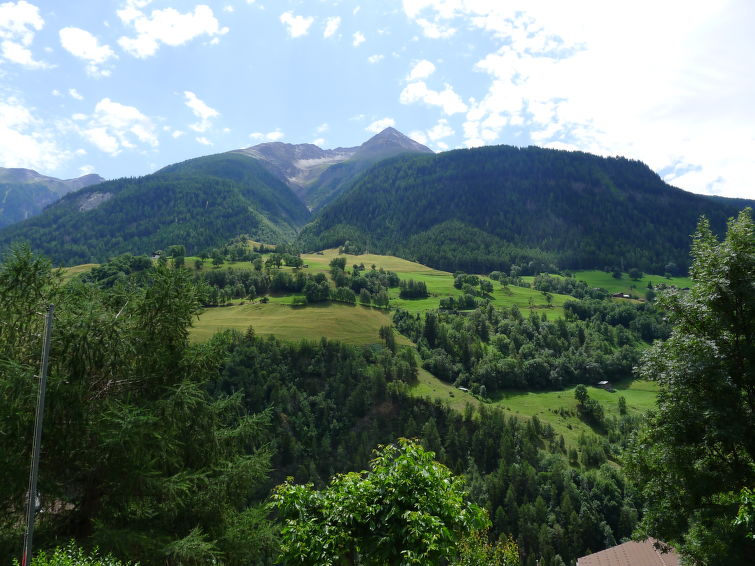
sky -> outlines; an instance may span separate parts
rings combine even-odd
[[[620,0],[376,0],[367,2],[328,0],[15,0],[0,3],[0,166],[28,168],[63,179],[95,172],[106,178],[143,175],[172,163],[270,141],[314,143],[324,148],[356,146],[389,125],[437,151],[497,144],[551,147],[642,160],[673,186],[698,193],[755,199],[755,1]]]

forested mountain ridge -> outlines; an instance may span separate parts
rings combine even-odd
[[[248,152],[236,151],[196,158],[168,166],[149,176],[108,181],[70,194],[38,216],[0,230],[0,248],[22,239],[61,265],[101,261],[123,252],[146,253],[180,243],[193,255],[242,234],[271,243],[296,240],[309,251],[350,243],[350,251],[365,250],[399,256],[444,270],[483,273],[517,266],[520,273],[537,273],[558,268],[638,269],[656,273],[683,273],[688,265],[689,238],[700,215],[708,216],[715,231],[722,232],[726,219],[754,201],[697,195],[666,185],[657,174],[639,161],[532,147],[494,146],[435,154],[390,127],[358,147],[326,151],[349,153],[350,159],[332,164],[333,157],[312,144],[262,144],[253,147],[269,152],[267,161]],[[306,161],[312,176],[296,195],[289,177],[301,174]],[[307,225],[312,216],[307,206],[320,208],[315,221]]]
[[[26,219],[40,213],[44,207],[54,202],[67,193],[104,181],[99,175],[89,174],[75,179],[63,180],[42,175],[33,170],[20,168],[6,168],[0,167],[0,228]]]
[[[292,191],[255,160],[241,155],[228,153],[199,158],[172,165],[144,177],[113,180],[69,194],[38,216],[0,231],[0,247],[5,247],[13,241],[27,241],[34,248],[61,265],[101,261],[120,253],[129,252],[145,254],[175,244],[183,244],[189,253],[197,253],[207,247],[218,245],[239,234],[247,234],[255,238],[272,243],[291,240],[302,225],[309,219],[310,213]]]
[[[571,268],[634,267],[663,274],[670,263],[684,271],[688,263],[689,239],[701,214],[707,216],[715,230],[722,233],[726,219],[734,215],[746,200],[704,197],[669,186],[643,162],[621,158],[605,158],[581,152],[572,152],[534,147],[491,146],[429,155],[404,155],[378,163],[354,182],[353,187],[324,209],[299,237],[304,249],[321,249],[351,242],[353,248],[401,256],[436,268],[480,273],[498,269],[508,271],[513,264],[535,273],[552,267]]]

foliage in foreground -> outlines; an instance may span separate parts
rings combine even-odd
[[[55,548],[50,553],[43,551],[36,555],[31,562],[31,566],[133,566],[139,565],[118,560],[111,555],[103,555],[96,549],[89,553],[80,548],[71,540],[67,545]],[[18,561],[14,559],[13,566],[19,566]]]
[[[755,300],[755,227],[748,208],[730,221],[726,238],[720,243],[703,219],[693,240],[691,276],[697,284],[688,292],[679,291],[662,294],[659,300],[675,329],[667,341],[655,344],[645,355],[640,370],[643,377],[657,379],[660,385],[657,413],[651,417],[628,457],[630,473],[644,493],[647,504],[640,531],[674,544],[696,565],[720,564],[737,565],[752,564],[755,542],[748,537],[747,521],[736,521],[745,489],[755,487]]]
[[[466,502],[462,479],[454,476],[448,468],[434,461],[434,454],[412,441],[400,439],[397,443],[380,448],[368,471],[350,473],[336,476],[324,490],[316,491],[311,484],[297,485],[287,482],[278,487],[273,494],[272,505],[284,517],[281,546],[284,559],[289,563],[323,566],[339,564],[389,565],[436,564],[455,556],[459,541],[465,533],[477,531],[489,524],[485,511],[476,505]]]
[[[48,382],[39,488],[42,504],[35,539],[38,548],[52,547],[72,537],[85,547],[98,546],[103,550],[147,564],[205,563],[220,559],[230,564],[250,562],[253,552],[264,553],[270,528],[266,520],[252,505],[265,496],[270,455],[266,447],[267,417],[243,412],[240,395],[211,397],[207,390],[227,355],[228,344],[221,339],[196,347],[188,345],[188,327],[199,306],[199,293],[186,271],[158,267],[147,273],[139,287],[121,283],[107,289],[76,281],[63,287],[48,261],[33,255],[27,248],[16,248],[0,266],[0,431],[0,467],[3,475],[0,492],[0,557],[14,556],[20,546],[23,510],[36,394],[42,315],[50,302],[56,306]]]

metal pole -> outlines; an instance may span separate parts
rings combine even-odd
[[[48,309],[45,324],[45,331],[42,354],[34,432],[32,459],[29,483],[27,510],[27,527],[25,535],[22,562],[22,566],[29,566],[32,556],[32,546],[36,505],[37,484],[40,453],[44,406],[48,364],[54,311],[54,305],[50,304]]]

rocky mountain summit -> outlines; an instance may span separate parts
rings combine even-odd
[[[286,182],[292,190],[310,206],[320,199],[312,197],[317,195],[320,182],[325,181],[330,187],[333,183],[332,175],[324,175],[331,167],[348,162],[350,166],[339,172],[336,176],[339,185],[346,177],[350,178],[370,165],[380,160],[404,153],[433,153],[431,149],[411,139],[390,126],[358,146],[345,148],[323,149],[313,144],[292,144],[280,142],[268,142],[235,151],[259,160],[275,175]]]
[[[0,228],[39,214],[45,207],[69,193],[106,180],[95,174],[90,174],[67,180],[63,180],[43,175],[31,169],[17,168],[0,168]]]

